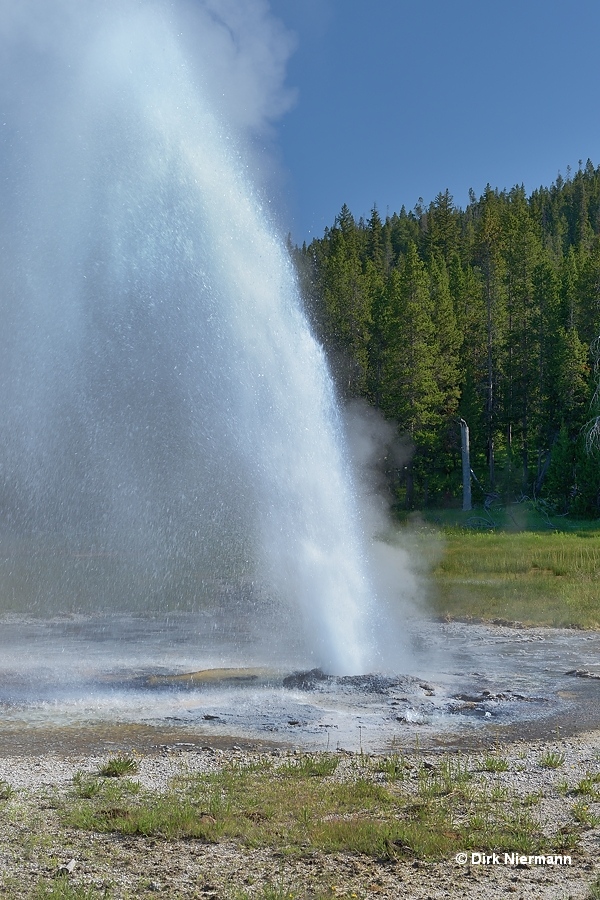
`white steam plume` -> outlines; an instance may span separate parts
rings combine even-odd
[[[410,666],[411,652],[407,642],[406,619],[417,617],[421,614],[424,588],[421,576],[425,567],[409,548],[413,539],[408,531],[401,532],[393,523],[390,516],[390,507],[393,500],[385,475],[385,466],[401,467],[409,461],[413,451],[410,442],[400,437],[395,426],[364,401],[355,400],[348,403],[343,411],[350,456],[357,475],[356,484],[364,533],[370,537],[369,554],[371,565],[371,577],[381,604],[380,615],[384,621],[380,630],[381,655],[384,666],[392,667],[400,657],[406,669]],[[404,646],[398,648],[396,641],[401,633],[405,641]]]
[[[85,34],[102,19],[147,21],[150,16],[163,16],[169,32],[174,30],[188,51],[187,63],[195,67],[194,76],[210,94],[228,127],[242,138],[270,135],[273,123],[295,103],[295,92],[285,85],[286,65],[295,45],[295,38],[271,12],[267,0],[186,0],[166,2],[159,0],[132,0],[125,4],[117,0],[15,0],[0,0],[0,39],[3,45],[1,94],[16,101],[27,86],[23,81],[23,64],[17,68],[21,82],[14,81],[14,59],[24,53],[30,54],[29,80],[34,82],[42,71],[46,78],[49,51],[64,62],[63,76],[68,83],[69,72],[86,48]],[[135,26],[129,33],[136,34]]]

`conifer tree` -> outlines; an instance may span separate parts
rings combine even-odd
[[[503,193],[488,187],[478,200],[472,190],[466,210],[457,210],[448,191],[439,194],[427,207],[421,198],[410,213],[405,207],[382,222],[375,205],[368,219],[356,221],[346,205],[322,238],[296,252],[303,291],[314,330],[325,345],[343,394],[366,396],[411,437],[416,451],[407,475],[405,495],[408,503],[460,488],[460,474],[452,470],[458,434],[456,423],[460,416],[470,424],[472,463],[490,491],[501,477],[509,496],[540,492],[572,510],[596,509],[591,457],[583,457],[582,441],[594,387],[589,344],[600,332],[600,170],[588,164],[527,198],[522,185]],[[582,489],[582,472],[591,489]],[[488,478],[480,475],[487,462]]]
[[[527,205],[524,189],[520,186],[509,194],[505,221],[503,225],[504,237],[506,316],[504,347],[503,407],[506,447],[509,460],[521,455],[521,478],[516,478],[514,473],[506,480],[510,487],[513,477],[523,491],[530,492],[529,473],[532,432],[531,420],[539,403],[536,363],[539,358],[539,326],[537,320],[539,312],[535,305],[534,274],[541,257],[541,241]]]
[[[477,233],[476,260],[481,271],[484,289],[485,313],[486,348],[485,421],[489,488],[494,491],[496,480],[495,466],[496,460],[496,442],[499,407],[498,389],[502,371],[502,356],[506,310],[506,301],[503,282],[504,268],[502,253],[504,242],[501,219],[501,200],[499,195],[488,185],[480,203],[480,210]]]
[[[430,258],[436,257],[440,258],[447,264],[452,256],[458,250],[459,240],[459,221],[450,192],[446,189],[443,193],[439,193],[429,208],[427,216],[427,251]]]
[[[397,269],[391,271],[387,286],[388,330],[382,369],[382,410],[398,422],[400,430],[410,436],[415,447],[423,449],[435,428],[440,424],[441,393],[436,380],[435,328],[432,317],[430,290],[425,266],[419,257],[415,244],[411,242]],[[407,470],[406,503],[410,507],[414,501],[414,472],[410,465]]]
[[[371,293],[368,288],[368,280],[364,276],[359,250],[359,238],[356,225],[348,207],[344,205],[334,227],[330,232],[327,251],[321,262],[319,276],[325,314],[324,321],[325,340],[329,343],[335,369],[343,391],[349,395],[362,394],[366,388],[368,371],[371,316]]]

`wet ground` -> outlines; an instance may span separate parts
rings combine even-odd
[[[600,633],[412,620],[406,624],[412,656],[406,672],[330,678],[299,656],[288,663],[272,654],[266,666],[241,639],[234,650],[201,614],[149,618],[122,616],[3,621],[0,633],[0,753],[79,746],[83,749],[135,746],[283,744],[311,749],[385,751],[395,748],[422,746],[478,746],[518,738],[550,737],[600,727]]]

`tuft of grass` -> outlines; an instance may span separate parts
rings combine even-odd
[[[406,777],[408,768],[405,758],[399,754],[396,753],[389,756],[376,760],[374,767],[374,771],[385,775],[388,781],[403,781]]]
[[[465,793],[467,784],[472,777],[472,773],[459,755],[458,757],[445,757],[437,768],[429,768],[424,765],[418,771],[418,792],[420,797],[432,797],[456,794],[461,791]]]
[[[103,777],[120,777],[127,775],[136,774],[139,770],[139,766],[137,762],[133,757],[125,756],[117,756],[109,759],[99,770],[98,774]]]
[[[245,890],[236,890],[232,896],[232,900],[357,900],[358,894],[333,886],[323,891],[319,890],[315,893],[313,889],[307,890],[301,887],[291,887],[282,881],[277,883],[271,881],[264,884],[256,891],[250,893]]]
[[[600,819],[589,807],[584,801],[578,801],[572,805],[571,813],[575,821],[580,825],[589,828],[594,828],[600,823]]]
[[[509,792],[507,787],[498,784],[494,784],[491,789],[489,794],[489,798],[491,802],[507,802],[509,797]]]
[[[288,776],[301,778],[312,777],[324,777],[331,776],[337,769],[339,762],[339,758],[325,753],[321,756],[314,756],[304,754],[287,760],[279,767],[278,771]]]
[[[572,794],[586,796],[595,801],[600,801],[600,773],[590,773],[588,772],[571,791]]]
[[[488,754],[484,759],[481,767],[483,771],[490,773],[498,773],[507,771],[509,767],[508,761],[504,757]]]
[[[548,750],[539,758],[539,765],[544,768],[556,769],[562,766],[565,760],[565,753]]]
[[[97,776],[80,771],[77,771],[73,777],[73,782],[75,790],[76,796],[82,799],[90,799],[100,793],[102,789],[102,785]]]
[[[544,798],[544,793],[541,791],[536,791],[524,794],[522,799],[523,807],[531,807],[536,805],[540,803]]]
[[[109,888],[99,890],[91,886],[75,885],[66,876],[56,878],[51,881],[44,879],[39,881],[32,896],[32,900],[111,900],[113,895]]]
[[[553,844],[554,852],[561,852],[574,851],[580,843],[581,837],[581,830],[579,826],[575,825],[574,826],[564,825],[557,832],[553,840]]]
[[[14,790],[8,782],[4,780],[0,780],[0,801],[4,801],[8,800],[13,796]]]

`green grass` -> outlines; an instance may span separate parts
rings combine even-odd
[[[589,807],[589,805],[582,801],[579,801],[572,805],[571,813],[574,820],[578,824],[587,828],[596,828],[600,823],[600,819]]]
[[[445,757],[435,766],[420,765],[407,776],[405,763],[398,758],[374,761],[362,756],[343,780],[337,777],[338,758],[305,754],[277,763],[269,760],[247,767],[231,765],[216,773],[179,777],[165,793],[134,790],[131,783],[103,781],[100,790],[83,797],[75,784],[75,799],[63,809],[64,824],[91,831],[150,836],[171,840],[194,838],[205,842],[236,841],[248,847],[272,847],[283,855],[302,855],[317,851],[326,853],[345,852],[365,854],[379,860],[402,857],[443,858],[459,850],[485,846],[500,851],[540,852],[540,848],[554,846],[553,842],[510,792],[493,792],[462,757]]]
[[[504,757],[496,756],[488,754],[484,759],[482,763],[482,771],[490,773],[498,773],[507,771],[509,767],[508,761]]]
[[[548,750],[539,757],[539,765],[543,768],[555,769],[562,766],[565,760],[565,754],[557,751]]]
[[[571,791],[572,794],[586,796],[592,801],[600,801],[600,773],[590,773],[588,772]]]
[[[600,530],[581,530],[573,532],[527,531],[520,532],[498,531],[480,531],[446,527],[442,534],[432,535],[430,528],[423,527],[417,537],[426,555],[429,540],[441,541],[442,549],[432,567],[432,588],[431,609],[433,613],[452,618],[469,618],[563,627],[600,628]]]
[[[278,769],[279,773],[289,776],[301,778],[310,777],[324,777],[332,775],[335,771],[340,759],[332,755],[325,754],[320,757],[316,757],[308,755],[301,755],[287,761]]]
[[[98,774],[103,777],[121,777],[125,775],[136,774],[138,771],[138,763],[133,757],[125,756],[117,756],[109,759],[99,770]]]
[[[395,753],[389,756],[383,757],[376,761],[374,771],[383,773],[389,781],[402,781],[406,778],[408,765],[403,756],[397,753]]]
[[[77,885],[72,884],[67,877],[60,877],[50,881],[43,879],[39,881],[32,896],[32,900],[109,900],[113,896],[109,889],[105,889],[99,890],[93,887]]]
[[[73,782],[76,794],[80,799],[89,799],[101,792],[101,782],[97,776],[78,771],[73,778]]]
[[[271,883],[261,886],[258,892],[252,892],[251,894],[244,890],[237,891],[234,895],[234,900],[301,900],[308,899],[308,895],[300,888],[295,888],[283,883]],[[334,900],[334,898],[344,898],[345,894],[340,895],[336,892],[327,891],[326,893],[319,893],[317,897],[310,893],[310,900]]]
[[[492,530],[516,533],[527,531],[576,533],[574,532],[597,531],[600,527],[600,520],[577,519],[554,514],[543,500],[533,501],[527,500],[523,502],[506,504],[496,501],[487,509],[480,503],[476,503],[471,511],[464,511],[459,508],[426,509],[417,513],[412,512],[399,515],[400,521],[408,522],[417,520],[439,528],[462,528],[472,530]]]

